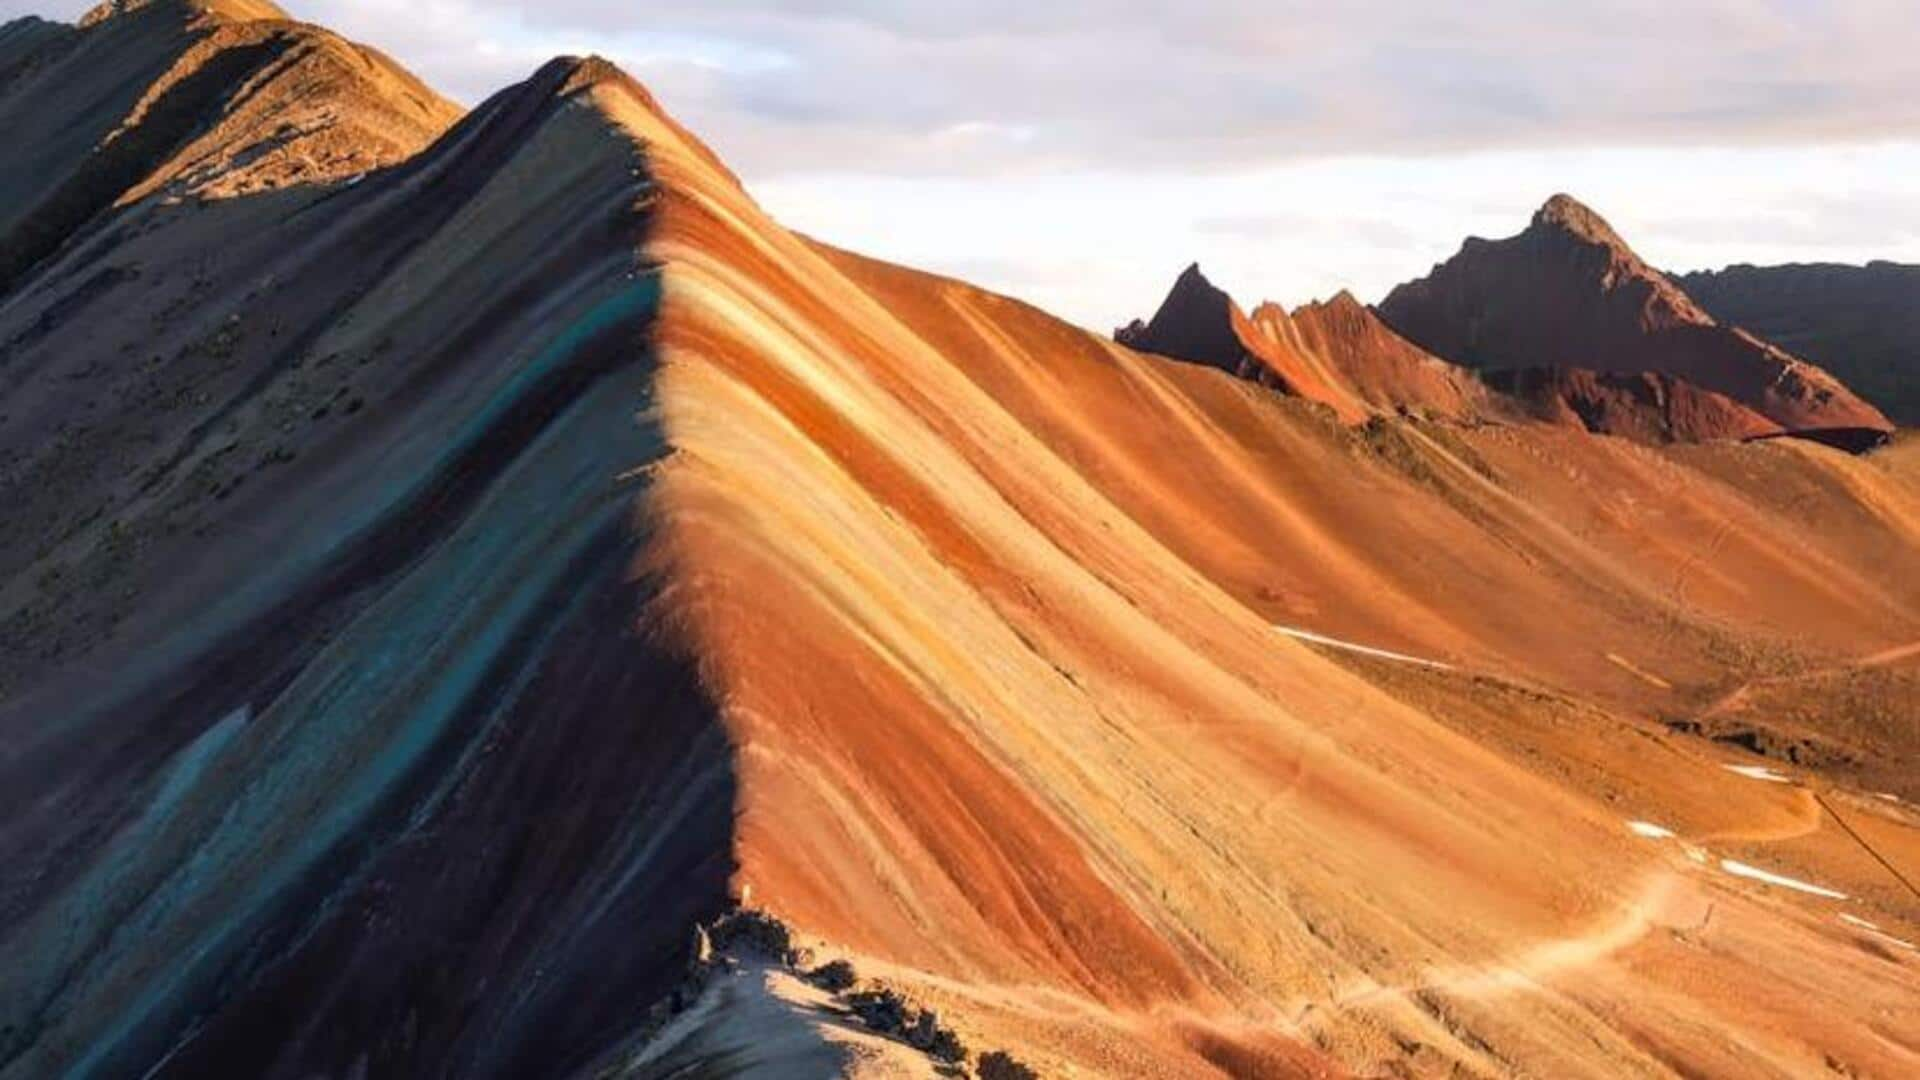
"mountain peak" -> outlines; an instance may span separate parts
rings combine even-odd
[[[1626,374],[1656,373],[1675,377],[1720,395],[1790,431],[1854,431],[1869,443],[1890,428],[1884,416],[1826,373],[1744,333],[1715,323],[1681,288],[1642,261],[1603,218],[1573,197],[1561,193],[1546,201],[1522,234],[1503,240],[1472,243],[1425,278],[1396,288],[1377,309],[1388,325],[1431,353],[1465,366],[1492,369],[1562,368]],[[1727,428],[1733,438],[1752,434],[1743,424]],[[1699,410],[1700,416],[1731,416],[1726,410]],[[1701,425],[1688,423],[1680,429],[1698,433]]]
[[[1349,315],[1357,314],[1370,316],[1370,310],[1348,288],[1342,288],[1322,303],[1323,307],[1330,311]]]
[[[179,10],[191,18],[210,16],[236,22],[264,20],[291,20],[290,16],[270,0],[107,0],[89,10],[79,21],[80,27],[91,27],[118,17],[149,9],[167,7]]]
[[[1183,270],[1176,280],[1175,288],[1217,290],[1196,260]]]
[[[1532,227],[1536,229],[1549,229],[1568,233],[1586,241],[1624,250],[1628,247],[1621,237],[1601,215],[1571,195],[1559,193],[1549,198],[1533,217]]]
[[[582,56],[564,55],[550,60],[536,77],[551,76],[561,84],[560,94],[563,95],[608,84],[626,85],[634,82],[626,72],[611,61],[595,53]]]
[[[611,109],[610,118],[629,127],[638,123],[635,133],[650,142],[676,144],[730,187],[744,189],[739,179],[704,142],[676,121],[646,86],[615,63],[598,55],[575,56],[563,55],[546,62],[523,86],[530,93],[577,100],[604,111]],[[612,116],[622,112],[624,121]],[[637,112],[624,111],[636,107]]]
[[[1182,271],[1150,322],[1125,329],[1119,337],[1121,343],[1140,350],[1214,366],[1230,372],[1237,371],[1246,352],[1233,327],[1237,312],[1230,296],[1212,283],[1195,261]]]

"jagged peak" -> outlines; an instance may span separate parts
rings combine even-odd
[[[1342,288],[1326,300],[1317,302],[1312,306],[1320,308],[1334,314],[1371,317],[1371,310],[1364,304],[1348,289]]]
[[[1176,290],[1185,289],[1191,290],[1202,289],[1213,291],[1220,291],[1206,275],[1198,261],[1191,263],[1177,276],[1174,287]]]
[[[1194,262],[1180,273],[1166,299],[1170,303],[1180,299],[1188,302],[1202,300],[1209,304],[1231,305],[1233,301],[1229,293],[1215,284],[1204,272],[1198,262]]]
[[[1624,251],[1629,250],[1624,240],[1601,215],[1571,195],[1559,193],[1549,198],[1532,218],[1533,229],[1550,229],[1570,234],[1585,241]]]
[[[190,18],[210,17],[226,21],[243,22],[266,20],[291,21],[291,16],[269,0],[106,0],[84,14],[77,25],[84,27],[92,27],[116,18],[149,9],[164,8],[177,9]]]

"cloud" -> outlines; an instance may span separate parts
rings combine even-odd
[[[1242,299],[1299,302],[1349,287],[1372,299],[1457,250],[1463,234],[1510,235],[1549,192],[1568,189],[1606,213],[1651,262],[1676,269],[1805,258],[1920,260],[1920,199],[1906,179],[1920,171],[1920,75],[1912,0],[1485,0],[1465,5],[1416,0],[1180,0],[784,0],[279,0],[296,15],[384,49],[444,91],[471,104],[563,53],[600,52],[627,68],[747,179],[759,200],[790,226],[874,255],[953,274],[1020,296],[1099,330],[1151,311],[1174,274],[1195,258]],[[82,0],[0,0],[0,15],[78,16]]]
[[[518,77],[553,51],[594,50],[624,64],[751,176],[857,167],[913,175],[1105,168],[1160,170],[1237,167],[1332,154],[1439,153],[1527,146],[1788,144],[1920,134],[1920,73],[1910,48],[1917,22],[1910,0],[1598,0],[1574,5],[1515,0],[1436,5],[1426,0],[1184,0],[1179,5],[1103,0],[665,0],[409,0],[400,16],[390,0],[290,0],[295,13],[385,48],[446,90],[470,102]],[[964,131],[1018,133],[1018,138],[954,138]],[[26,9],[34,0],[0,0],[0,14]]]

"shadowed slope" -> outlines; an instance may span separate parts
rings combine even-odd
[[[1719,325],[1674,284],[1640,260],[1597,214],[1564,194],[1550,199],[1523,233],[1503,241],[1469,240],[1460,253],[1425,278],[1399,287],[1380,304],[1380,313],[1389,325],[1435,354],[1475,368],[1583,367],[1601,373],[1665,373],[1727,397],[1793,432],[1826,438],[1850,448],[1883,440],[1892,425],[1826,372],[1738,329]]]
[[[1825,367],[1903,426],[1920,426],[1920,266],[1876,262],[1863,266],[1804,264],[1763,267],[1744,265],[1680,276],[1676,281],[1723,323],[1741,326]]]
[[[596,1054],[677,978],[689,924],[720,910],[729,862],[733,771],[697,662],[658,598],[663,583],[640,493],[666,447],[650,412],[658,273],[643,262],[649,192],[644,156],[584,100],[592,69],[568,61],[485,104],[425,155],[352,186],[298,187],[182,208],[146,198],[127,207],[111,234],[64,253],[0,306],[4,492],[16,509],[0,549],[6,559],[0,901],[0,1074],[169,1075],[529,1075],[559,1072]]]

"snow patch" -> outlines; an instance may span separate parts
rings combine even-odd
[[[1300,640],[1383,659],[1441,670],[1454,671],[1453,665],[1344,641],[1301,629],[1276,625],[1272,628],[1280,634]]]
[[[1874,938],[1908,951],[1920,952],[1920,947],[1885,932],[1876,924],[1869,920],[1843,912],[1839,917],[1841,921],[1865,932]]]
[[[1653,823],[1642,821],[1629,821],[1627,825],[1628,829],[1638,836],[1649,839],[1670,839],[1676,836],[1674,832],[1662,826]]]
[[[1725,770],[1750,779],[1768,782],[1786,784],[1793,783],[1792,778],[1767,767],[1744,765],[1723,765]]]
[[[1847,894],[1789,877],[1777,874],[1730,859],[1722,859],[1720,863],[1721,869],[1732,875],[1810,894],[1838,900],[1845,900],[1850,898]]]

